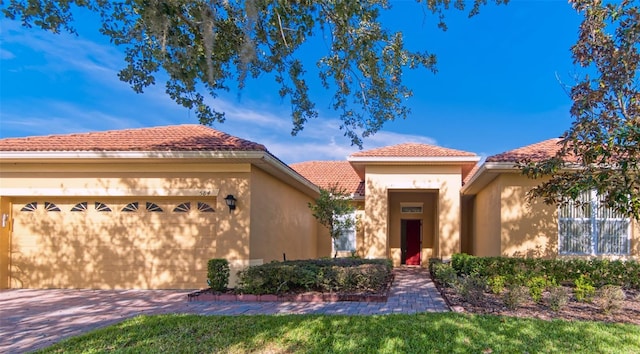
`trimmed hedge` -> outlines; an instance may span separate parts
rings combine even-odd
[[[582,277],[586,277],[598,288],[608,285],[616,285],[630,289],[640,289],[640,263],[636,261],[631,261],[592,259],[573,259],[567,260],[495,257],[477,257],[464,254],[456,254],[452,256],[451,264],[459,275],[470,275],[474,274],[489,278],[495,276],[505,276],[510,284],[524,285],[528,279],[535,277],[541,277],[555,281],[560,284],[573,284]]]
[[[373,293],[384,287],[391,280],[392,272],[392,264],[390,260],[382,259],[337,258],[333,259],[300,260],[280,262],[273,262],[257,266],[252,266],[238,273],[239,280],[237,291],[248,294],[280,294],[290,292],[304,292],[309,291],[359,293]]]
[[[229,262],[225,259],[209,259],[207,266],[208,271],[207,274],[207,282],[211,289],[215,291],[224,291],[227,287],[229,281],[230,269]]]

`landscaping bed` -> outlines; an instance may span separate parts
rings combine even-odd
[[[431,267],[432,277],[437,287],[453,311],[480,314],[487,314],[525,318],[534,318],[547,320],[558,319],[574,321],[594,321],[635,324],[640,326],[640,291],[637,287],[637,263],[620,264],[620,262],[527,260],[496,257],[492,258],[482,258],[456,254],[450,264],[444,264],[435,259]],[[618,272],[614,270],[621,267],[631,270]]]
[[[558,319],[577,321],[595,321],[619,323],[627,323],[640,325],[640,292],[636,290],[625,290],[626,298],[622,302],[620,309],[614,312],[606,313],[594,302],[579,302],[572,295],[566,306],[557,311],[552,310],[546,303],[549,293],[543,293],[543,302],[535,302],[528,299],[515,309],[510,309],[506,307],[501,296],[490,292],[485,292],[485,298],[473,305],[465,300],[454,288],[446,288],[436,281],[436,285],[452,310],[458,312],[464,312],[480,314],[488,314],[524,318],[534,318],[547,320]],[[565,287],[571,292],[571,287]]]
[[[209,279],[210,288],[188,294],[188,301],[245,301],[314,302],[360,301],[365,302],[383,302],[387,300],[393,277],[391,262],[387,260],[374,259],[344,258],[324,259],[276,262],[250,267],[238,274],[238,288],[230,289],[226,287],[228,272],[224,260],[211,260],[209,266]],[[224,275],[220,281],[219,273]]]

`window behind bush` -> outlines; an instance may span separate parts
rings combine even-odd
[[[356,228],[355,224],[350,228],[341,230],[341,234],[335,242],[335,251],[347,251],[351,252],[356,250]],[[354,212],[343,217],[345,218],[349,217],[355,220],[356,218],[356,213]]]
[[[629,254],[630,220],[622,215],[615,212],[601,203],[602,198],[593,190],[582,194],[578,201],[559,206],[559,254],[592,254],[596,255],[607,254]]]

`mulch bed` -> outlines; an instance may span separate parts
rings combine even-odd
[[[505,306],[501,296],[487,292],[483,301],[474,305],[467,302],[451,288],[446,288],[436,282],[437,287],[453,311],[480,314],[487,314],[526,318],[534,318],[546,320],[558,319],[576,321],[592,321],[626,323],[640,325],[640,291],[634,290],[625,290],[626,298],[623,302],[620,310],[612,313],[605,313],[593,302],[578,302],[572,294],[567,305],[558,311],[554,311],[546,305],[544,300],[549,293],[543,293],[543,300],[539,303],[529,300],[520,307],[514,310],[510,310]]]

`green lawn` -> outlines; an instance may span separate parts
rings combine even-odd
[[[434,314],[366,316],[280,315],[276,316],[214,316],[178,315],[140,316],[109,327],[67,340],[44,350],[44,352],[86,353],[97,352],[164,352],[205,353],[220,352],[243,353],[248,352],[295,353],[393,353],[404,352],[421,353],[430,352],[453,353],[520,353],[559,352],[640,353],[640,326],[591,322],[548,321],[477,315],[464,315],[452,313]]]

